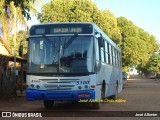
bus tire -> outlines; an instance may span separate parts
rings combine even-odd
[[[52,100],[44,100],[43,103],[44,103],[44,107],[48,109],[53,107],[54,101]]]
[[[105,98],[105,82],[103,81],[101,92],[101,97],[103,101]]]
[[[100,109],[102,103],[100,101],[105,98],[105,83],[103,82],[101,90],[101,97],[99,102],[92,102],[91,104],[91,108],[94,109]]]
[[[92,105],[92,109],[100,109],[101,105],[101,102],[95,102],[91,103]]]
[[[118,97],[118,83],[116,83],[116,93],[114,95],[110,96],[111,99],[116,100]]]

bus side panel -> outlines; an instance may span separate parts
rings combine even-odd
[[[116,81],[115,76],[115,70],[113,66],[106,64],[102,67],[104,67],[106,76],[105,76],[107,85],[108,87],[107,86],[106,91],[105,94],[106,92],[106,97],[113,95],[115,92],[115,85]]]
[[[93,85],[95,85],[96,86],[94,90],[95,90],[95,100],[100,100],[101,98],[101,86],[100,81],[97,81],[97,76],[95,73],[94,75],[90,75],[90,86]],[[90,89],[92,90],[91,86]]]
[[[103,79],[105,82],[105,89],[106,87],[105,96],[107,97],[115,94],[116,92],[116,81],[118,81],[118,86],[119,84],[118,91],[119,92],[121,92],[121,88],[122,88],[120,83],[121,83],[122,80],[121,79],[122,75],[121,77],[121,70],[110,65],[103,63],[102,62],[101,67],[98,73],[97,74],[97,80],[96,82],[97,86],[96,90],[97,90],[96,94],[99,94],[99,96],[101,95],[101,91]]]
[[[121,69],[114,67],[114,78],[113,76],[114,82],[114,92],[115,90],[114,94],[116,92],[116,88],[115,87],[117,86],[115,86],[117,83],[118,81],[118,92],[119,94],[122,90],[122,73]]]
[[[110,89],[109,86],[110,79],[112,78],[111,71],[111,66],[107,65],[104,63],[103,64],[102,62],[101,67],[97,74],[96,79],[96,86],[97,84],[96,88],[97,86],[96,90],[99,91],[95,93],[98,94],[99,94],[99,100],[100,98],[102,86],[103,81],[105,81],[105,85],[106,91],[105,92],[105,96],[107,96],[107,90]]]

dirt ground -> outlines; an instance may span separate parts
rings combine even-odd
[[[88,104],[72,102],[56,102],[54,108],[49,110],[46,110],[43,105],[42,101],[27,101],[23,95],[18,96],[20,97],[9,99],[0,99],[0,111],[27,111],[38,112],[48,111],[50,117],[51,116],[53,115],[52,111],[56,112],[57,116],[60,117],[64,116],[64,119],[69,119],[66,117],[70,117],[79,116],[84,117],[93,116],[94,113],[96,117],[100,117],[101,119],[105,119],[99,116],[101,115],[105,118],[105,114],[110,114],[110,112],[113,116],[117,117],[116,120],[120,120],[123,115],[121,116],[117,116],[117,114],[121,112],[125,114],[131,114],[125,111],[131,111],[135,112],[142,111],[147,111],[150,113],[154,111],[159,113],[158,116],[160,116],[160,80],[155,81],[154,79],[136,78],[137,79],[132,79],[125,81],[124,80],[123,90],[121,94],[119,94],[119,100],[123,100],[123,102],[110,102],[102,103],[101,109],[97,110],[93,110],[88,107]],[[72,111],[72,113],[65,113],[61,111]],[[137,117],[137,120],[139,120],[143,119],[143,117]],[[160,119],[156,117],[152,117],[154,120],[156,120]],[[86,113],[84,112],[78,112],[81,111],[86,111]],[[125,117],[125,119],[128,119],[128,117]],[[76,119],[81,119],[77,117]],[[114,111],[113,114],[111,111]],[[130,117],[129,117],[130,120],[132,118]],[[150,116],[150,118],[147,119],[151,119],[151,118]],[[118,113],[115,112],[117,111]],[[96,114],[99,113],[101,114]]]

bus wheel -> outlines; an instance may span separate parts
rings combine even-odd
[[[101,92],[101,97],[103,101],[105,98],[105,83],[103,81]]]
[[[91,103],[92,110],[93,109],[100,109],[102,103],[100,102],[101,100],[105,98],[105,84],[103,84],[102,87],[101,92],[101,96],[100,101],[99,101],[95,102],[97,101]]]
[[[110,96],[111,99],[116,100],[118,97],[118,84],[116,84],[116,93],[114,95]]]
[[[95,102],[91,103],[92,105],[92,109],[100,109],[101,105],[101,102]]]
[[[52,100],[45,100],[43,101],[45,108],[52,108],[54,103],[54,101]]]

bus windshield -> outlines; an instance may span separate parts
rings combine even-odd
[[[76,73],[93,72],[94,68],[93,51],[93,36],[82,36],[75,35],[71,36],[53,36],[47,37],[49,36],[29,38],[29,43],[29,65],[28,72],[33,73],[31,72],[42,73],[55,73],[59,72],[63,73]]]

